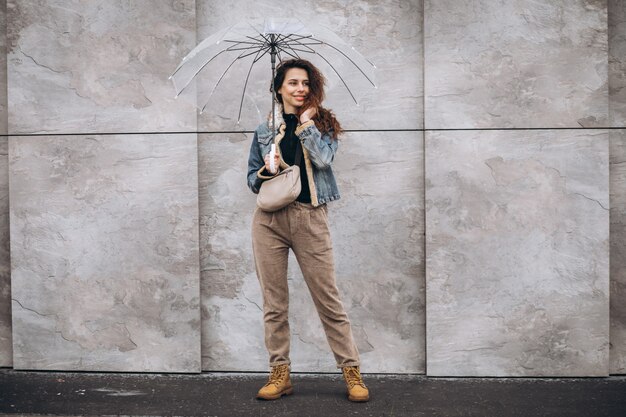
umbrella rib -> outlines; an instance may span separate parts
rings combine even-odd
[[[226,74],[235,63],[239,60],[243,58],[244,58],[243,53],[233,60],[220,77],[210,93],[206,102],[202,108],[200,112],[202,113],[204,111],[210,100],[210,99]],[[257,57],[255,57],[255,61],[254,62],[258,61],[260,59],[267,53],[268,49],[266,48],[265,52],[261,55]]]
[[[289,38],[291,35],[286,36],[282,34],[278,34],[274,41],[277,51],[277,55],[280,51],[284,52],[293,58],[300,58],[299,56],[291,54],[285,50],[284,46],[290,47],[285,41],[285,39]],[[271,48],[272,41],[262,34],[261,36],[266,40],[266,44]],[[282,58],[278,54],[279,61],[282,61]]]
[[[242,93],[239,112],[238,116],[238,120],[237,122],[239,123],[241,115],[243,105],[243,101],[245,96],[245,91],[246,91],[249,78],[252,69],[258,58],[260,59],[259,55],[261,52],[260,50],[250,66],[246,79],[244,86],[243,92]],[[265,52],[262,56],[266,53],[267,53],[267,48]]]
[[[265,40],[264,45],[266,45],[271,46],[272,40],[265,35],[263,34],[259,35]]]
[[[284,42],[287,40],[295,41],[299,41],[303,39],[307,39],[312,37],[314,35],[296,35],[295,33],[291,33],[287,35],[280,33],[276,39],[275,38],[276,42]]]
[[[200,71],[214,59],[221,54],[225,52],[226,52],[226,50],[222,50],[214,56],[201,66],[187,82],[176,96],[177,97],[188,87],[191,82]]]
[[[260,52],[264,50],[266,51],[271,47],[260,47],[262,48],[257,48],[257,50],[251,52],[239,57],[238,59],[245,58],[249,56],[254,54],[255,53]],[[261,56],[263,56],[262,54]]]
[[[210,94],[209,95],[207,100],[200,111],[200,113],[204,112],[204,111],[210,100],[216,89],[226,74],[235,62],[236,62],[240,59],[241,55],[240,56],[234,59],[231,63],[226,69],[220,77],[217,82],[214,86]]]
[[[279,48],[280,47],[284,49],[286,47],[290,48],[293,51],[295,51],[295,49],[291,43],[283,42],[279,44]],[[313,53],[315,52],[313,48],[307,47],[309,46],[304,45],[305,48],[309,50],[307,51],[303,50],[299,50],[299,51],[304,52],[308,52]],[[298,41],[294,41],[298,46],[302,46],[300,42]]]
[[[258,29],[254,27],[252,23],[249,21],[247,21],[247,25],[254,31],[257,33],[262,36],[263,35]]]
[[[259,39],[260,38],[255,38],[248,35],[246,38],[250,39],[258,43],[264,44],[267,43],[268,39],[263,35],[261,33],[261,37],[266,41],[264,42]]]
[[[373,87],[377,86],[366,72],[367,66],[362,59],[374,68],[377,68],[372,62],[357,53],[353,55],[347,48],[354,48],[340,40],[330,43],[316,37],[312,34],[308,35],[297,34],[301,29],[294,30],[290,33],[264,33],[250,25],[258,35],[241,33],[237,36],[242,40],[226,39],[218,40],[217,43],[225,42],[222,49],[203,63],[197,59],[193,65],[202,65],[191,76],[176,96],[177,97],[185,91],[200,72],[209,64],[225,52],[239,52],[217,80],[201,110],[201,114],[208,105],[217,89],[235,63],[250,56],[255,55],[248,69],[243,88],[240,103],[237,121],[238,125],[241,119],[244,100],[252,70],[255,64],[271,51],[277,55],[280,63],[286,55],[299,60],[301,53],[307,53],[316,54],[327,63],[344,85],[356,105],[359,104],[348,84],[342,75],[329,59],[319,51],[325,45],[339,53],[353,65],[367,80]],[[183,61],[170,77],[175,76],[185,66]],[[287,28],[283,25],[278,31],[279,32]],[[207,59],[199,55],[202,60]],[[190,58],[188,62],[194,62]]]
[[[292,46],[288,45],[290,46],[287,46],[289,49],[295,52],[297,51],[298,52],[312,53],[314,54],[316,53],[315,50],[311,49],[312,48],[302,49],[296,48]]]
[[[285,36],[282,34],[278,34],[278,36],[276,37],[274,41],[277,43],[281,42],[284,39],[288,37],[289,36]]]
[[[209,63],[221,54],[227,51],[241,50],[236,48],[232,50],[233,46],[237,46],[237,44],[244,43],[253,44],[248,42],[239,42],[219,52],[211,58],[204,64],[191,76],[189,80],[177,94],[178,97],[190,83],[195,76]],[[182,65],[173,72],[169,77],[171,79],[178,71],[184,67],[184,65]],[[262,43],[257,43],[258,45],[262,45]],[[229,42],[235,42],[237,41],[226,41]],[[249,47],[252,48],[254,47]]]
[[[230,51],[237,51],[250,50],[254,49],[257,50],[261,49],[265,47],[265,45],[260,44],[258,45],[250,46],[246,47],[242,47],[238,48],[230,47],[227,49],[225,50]]]
[[[282,42],[279,46],[279,48],[291,57],[300,59],[299,55],[296,51],[312,53],[316,53],[315,52],[312,48],[307,47],[308,51],[306,50],[296,50],[292,45],[292,44],[286,42]],[[293,54],[288,51],[287,52],[287,48],[291,50]],[[299,44],[299,41],[295,41],[295,42]]]
[[[299,55],[294,51],[292,50],[294,53],[294,54],[291,53],[284,48],[282,46],[279,50],[283,52],[291,57],[295,59],[300,59]],[[289,47],[288,44],[287,47]]]
[[[191,59],[208,47],[212,43],[208,42],[209,37],[200,42],[197,46],[184,57],[181,62],[177,67],[173,74],[169,76],[170,80],[174,74],[185,64],[188,59]],[[229,27],[217,32],[213,35],[221,34],[222,36],[230,30],[234,25],[229,26]]]
[[[320,41],[318,42],[299,42],[300,45],[322,45],[325,43]]]
[[[228,51],[237,51],[245,49],[260,48],[264,47],[266,45],[260,42],[259,43],[245,42],[239,42],[237,43],[232,45],[225,49]],[[246,45],[251,45],[249,46],[244,46]]]
[[[281,42],[282,42],[286,39],[288,39],[295,35],[291,33],[286,35],[281,33],[279,33],[274,35],[276,35],[276,37],[274,41],[278,43]],[[265,34],[260,34],[267,42],[271,42],[270,41]]]
[[[340,79],[348,91],[355,103],[356,104],[358,105],[358,103],[352,92],[348,86],[343,78],[335,68],[323,55],[318,52],[316,54],[319,56],[330,66]]]
[[[290,34],[284,37],[286,39],[290,39],[293,41],[299,41],[303,39],[310,38],[312,38],[313,35],[300,35]],[[291,37],[293,36],[298,36],[297,38]]]
[[[322,41],[320,41],[323,45],[326,45],[334,49],[341,54],[351,62],[363,75],[372,85],[372,86],[376,87],[375,83],[371,80],[359,66],[347,55],[342,51],[333,45],[329,43]],[[365,58],[363,58],[371,64],[370,65],[374,66],[370,61]],[[319,41],[318,39],[312,38],[310,38],[316,41]]]
[[[265,43],[259,40],[255,42],[244,41],[228,40],[224,40],[221,42],[225,42],[237,44],[246,44],[257,45],[261,45]],[[253,38],[252,38],[250,39],[255,39]]]
[[[255,57],[253,64],[257,62],[270,51],[271,47],[266,47],[263,53],[259,56]]]
[[[310,50],[310,52],[314,52],[314,50],[306,45],[314,45],[321,44],[321,42],[315,43],[304,43],[299,40],[303,38],[301,37],[297,39],[293,38],[291,38],[290,40],[288,36],[279,42],[280,47],[281,46],[287,46],[292,48],[293,50],[292,43],[295,43],[299,45],[299,46],[303,46]],[[307,51],[303,51],[301,52],[305,52]],[[288,41],[287,42],[288,38],[289,42]]]

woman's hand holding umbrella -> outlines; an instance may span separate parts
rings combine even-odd
[[[273,172],[270,168],[270,156],[271,155],[267,154],[264,159],[265,163],[265,170],[270,173],[274,175],[277,171],[280,164],[280,157],[278,153],[276,153],[274,157],[274,165],[277,169]]]

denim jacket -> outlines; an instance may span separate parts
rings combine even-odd
[[[337,140],[332,140],[331,135],[327,133],[322,135],[312,120],[297,127],[295,132],[302,144],[303,152],[308,178],[312,205],[316,207],[333,200],[338,200],[340,196],[331,165],[338,148]],[[256,130],[250,148],[247,176],[248,187],[255,193],[259,192],[262,182],[275,176],[265,171],[264,156],[270,152],[272,140],[271,117],[269,121],[260,125]],[[284,136],[286,126],[282,118],[282,109],[275,116],[278,128],[275,138],[276,152],[280,154],[280,141]],[[288,167],[281,155],[279,171]]]

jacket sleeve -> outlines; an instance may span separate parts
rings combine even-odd
[[[258,176],[259,171],[265,167],[265,164],[262,156],[260,147],[258,141],[257,133],[255,132],[251,145],[250,150],[248,162],[247,176],[247,180],[248,186],[253,193],[258,194],[262,183],[263,179]]]
[[[313,121],[309,120],[297,128],[295,132],[308,152],[311,162],[318,168],[322,169],[330,167],[333,161],[338,148],[338,141],[332,139],[330,135],[322,135],[315,125]]]

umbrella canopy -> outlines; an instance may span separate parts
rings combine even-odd
[[[253,69],[260,61],[269,61],[271,65],[271,75],[273,80],[276,62],[292,58],[302,58],[327,65],[331,73],[330,77],[335,76],[356,105],[360,104],[358,98],[370,88],[376,88],[375,75],[375,65],[364,57],[332,31],[320,25],[311,23],[304,24],[298,19],[267,19],[241,22],[216,32],[202,41],[184,58],[170,77],[176,90],[176,96],[189,96],[197,105],[201,112],[205,110],[215,92],[224,85],[225,77],[238,65],[245,65],[246,76],[241,91],[237,96],[239,100],[238,124],[241,119],[242,109],[247,92],[248,84]],[[202,83],[195,84],[198,77],[202,77]],[[273,92],[272,105],[274,105],[275,92]],[[267,75],[269,80],[269,66],[265,66],[268,70]]]

